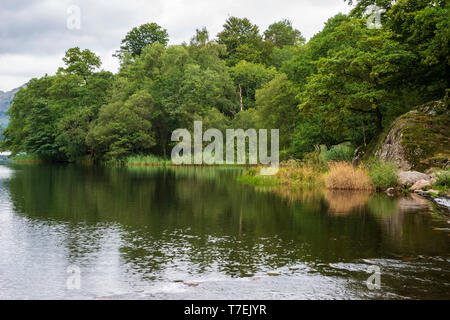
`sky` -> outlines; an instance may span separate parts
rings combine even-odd
[[[327,19],[340,12],[348,13],[351,7],[342,0],[173,0],[0,0],[0,90],[8,91],[24,84],[32,78],[54,74],[58,67],[62,66],[62,58],[67,49],[77,46],[83,49],[90,49],[102,58],[102,69],[116,72],[118,68],[118,59],[112,56],[119,47],[121,41],[132,28],[148,22],[156,22],[168,31],[171,45],[189,41],[197,28],[206,27],[213,39],[220,32],[225,21],[229,16],[246,17],[253,23],[259,25],[261,34],[272,23],[287,18],[308,39],[321,30]]]

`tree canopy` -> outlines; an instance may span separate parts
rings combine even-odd
[[[203,120],[205,126],[212,126],[223,131],[227,128],[280,128],[281,159],[301,158],[320,144],[328,146],[346,142],[356,147],[367,144],[378,136],[399,115],[422,103],[443,98],[449,87],[449,69],[450,9],[444,0],[404,0],[395,2],[380,0],[348,0],[355,6],[349,15],[339,14],[329,19],[323,29],[306,42],[300,31],[294,28],[292,22],[286,19],[273,23],[261,35],[259,27],[246,18],[229,17],[214,40],[205,27],[198,28],[188,44],[168,45],[168,32],[153,22],[132,29],[122,41],[119,53],[121,70],[116,74],[100,70],[101,59],[90,50],[76,47],[68,50],[63,58],[63,65],[56,74],[33,79],[18,91],[8,114],[11,120],[3,133],[1,148],[11,150],[14,154],[25,152],[53,161],[74,161],[88,157],[96,160],[121,159],[134,154],[150,154],[169,156],[171,144],[170,135],[177,127],[192,130],[194,120]],[[381,28],[368,28],[368,10],[373,4],[383,8]]]
[[[157,42],[163,45],[167,45],[169,38],[167,31],[157,24],[152,22],[134,28],[129,32],[127,34],[120,44],[122,44],[118,53],[119,56],[123,56],[126,52],[130,54],[134,57],[139,56],[144,48],[148,45],[150,45]]]

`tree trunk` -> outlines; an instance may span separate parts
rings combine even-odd
[[[383,118],[382,114],[379,109],[378,106],[375,110],[377,119],[376,120],[376,125],[377,131],[379,134],[382,130],[382,118]]]
[[[244,108],[243,104],[242,89],[240,83],[239,85],[240,101],[240,111],[243,111],[243,106]]]

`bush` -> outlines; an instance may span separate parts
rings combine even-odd
[[[332,146],[329,150],[322,153],[323,160],[328,161],[344,161],[351,162],[353,158],[354,153],[354,149],[351,145],[347,143],[343,143],[338,145]]]
[[[34,154],[20,153],[18,154],[10,157],[10,158],[15,161],[24,162],[39,162],[43,160],[38,156]]]
[[[435,189],[437,189],[443,192],[447,192],[450,186],[450,170],[446,170],[448,171],[439,171],[435,173],[435,176],[436,180],[432,187]]]
[[[374,186],[378,189],[386,189],[390,187],[396,187],[398,182],[397,172],[398,170],[397,165],[393,162],[385,162],[377,160],[373,160],[368,166],[369,168],[369,175],[371,179]]]
[[[326,187],[330,189],[355,190],[372,190],[373,186],[367,172],[364,168],[355,168],[351,163],[347,162],[336,162],[330,164],[330,170],[325,179]]]

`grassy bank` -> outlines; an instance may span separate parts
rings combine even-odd
[[[153,155],[133,155],[121,160],[114,160],[106,161],[105,164],[108,165],[114,165],[135,166],[163,166],[172,165],[171,159],[167,159]]]
[[[325,174],[325,167],[311,163],[310,163],[291,160],[286,162],[282,162],[278,171],[275,175],[265,176],[259,174],[262,167],[253,167],[247,170],[245,174],[238,178],[240,182],[256,186],[284,186],[306,188],[311,188],[320,187],[325,185],[324,172]]]
[[[383,190],[388,188],[397,186],[397,168],[394,164],[375,161],[368,162],[356,167],[347,161],[291,161],[280,163],[280,168],[276,174],[271,176],[262,176],[259,174],[261,167],[251,168],[242,176],[238,179],[242,182],[256,186],[283,186],[307,189],[322,187],[334,190]]]
[[[32,154],[28,154],[22,153],[24,154],[18,154],[9,158],[10,160],[23,163],[44,163],[45,161],[37,156]]]

